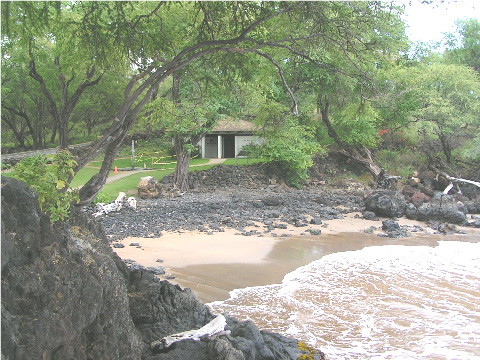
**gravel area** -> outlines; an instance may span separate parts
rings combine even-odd
[[[228,228],[236,229],[240,235],[257,235],[288,226],[304,227],[307,232],[309,224],[319,224],[323,220],[341,219],[345,213],[360,211],[364,205],[360,190],[326,190],[322,188],[307,188],[300,190],[287,188],[283,186],[266,186],[255,189],[206,190],[202,192],[198,189],[180,196],[138,201],[136,210],[128,208],[99,217],[106,233],[112,241],[130,237],[160,237],[164,231],[171,232],[193,230],[205,232],[221,232]]]

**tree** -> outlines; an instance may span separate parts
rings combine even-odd
[[[2,4],[4,11],[15,18],[15,22],[8,19],[4,19],[3,29],[8,41],[18,47],[22,47],[27,54],[25,60],[28,64],[28,76],[38,84],[38,88],[45,100],[48,111],[54,122],[59,136],[59,146],[64,149],[68,147],[69,124],[72,113],[86,89],[98,84],[102,77],[104,71],[98,71],[96,61],[86,49],[80,44],[76,34],[76,27],[71,25],[75,23],[75,14],[71,9],[69,5],[55,4],[50,5],[42,2],[14,2]]]
[[[207,61],[220,53],[230,55],[251,53],[267,59],[277,68],[283,84],[287,85],[282,72],[283,65],[289,61],[283,55],[296,56],[318,66],[329,68],[331,63],[318,56],[322,48],[334,48],[352,63],[356,63],[362,51],[368,51],[372,44],[382,40],[375,35],[381,17],[396,17],[389,12],[390,5],[376,2],[158,2],[78,2],[63,6],[37,3],[33,5],[13,2],[3,6],[7,16],[13,13],[20,22],[15,22],[15,17],[1,25],[31,35],[37,28],[48,29],[42,33],[47,35],[49,27],[65,25],[62,29],[69,35],[62,50],[66,52],[69,44],[89,54],[84,63],[84,74],[93,74],[82,79],[88,83],[97,80],[97,67],[102,61],[117,57],[130,62],[132,72],[129,83],[125,87],[123,102],[118,108],[111,126],[97,143],[78,160],[76,172],[103,150],[105,154],[101,169],[80,191],[81,205],[88,203],[92,200],[104,184],[116,153],[122,142],[144,105],[149,102],[160,84],[192,63],[202,59]],[[319,52],[310,52],[313,46],[318,48]],[[367,27],[372,31],[365,37]],[[40,21],[35,20],[35,15],[39,15]],[[293,103],[292,91],[288,91]],[[12,3],[16,10],[12,12]]]
[[[375,92],[375,82],[380,69],[387,67],[397,60],[399,52],[407,46],[403,23],[395,16],[388,16],[381,12],[376,13],[369,3],[363,3],[357,13],[351,15],[350,20],[359,17],[375,17],[375,27],[368,21],[356,29],[355,35],[347,33],[352,29],[346,29],[345,36],[351,39],[348,47],[338,47],[330,45],[319,47],[312,46],[310,51],[322,66],[315,62],[302,63],[302,57],[295,60],[300,64],[293,67],[291,77],[296,78],[301,96],[308,97],[314,106],[312,110],[316,113],[315,118],[320,120],[319,134],[327,134],[333,142],[336,150],[354,161],[361,163],[379,182],[385,173],[376,162],[370,149],[376,146],[380,140],[378,136],[381,120],[371,101]]]
[[[255,151],[255,155],[265,162],[274,167],[276,172],[283,178],[288,185],[298,187],[308,178],[308,170],[313,164],[313,156],[321,149],[319,144],[315,140],[314,133],[314,129],[298,123],[298,119],[291,115],[278,126],[266,128],[262,133],[262,137],[266,137],[266,142],[258,147]]]
[[[452,163],[454,155],[453,149],[467,140],[471,140],[473,135],[478,131],[480,111],[480,79],[477,73],[467,66],[436,63],[438,64],[420,64],[414,67],[393,69],[388,84],[391,96],[385,95],[383,99],[383,114],[390,114],[390,119],[394,121],[397,127],[415,126],[424,138],[424,142],[437,144],[444,156],[446,163]],[[431,162],[437,162],[434,152],[426,147]]]
[[[444,54],[445,60],[450,63],[463,64],[472,67],[476,72],[480,72],[480,20],[473,18],[465,20],[456,20],[457,30],[458,35],[452,34],[447,34],[446,41],[448,47]]]
[[[24,148],[28,145],[36,149],[44,147],[47,142],[46,138],[49,133],[54,137],[56,127],[51,125],[51,118],[48,112],[46,100],[41,94],[39,87],[28,76],[28,66],[25,62],[26,55],[25,52],[11,44],[5,44],[2,54],[2,121],[13,133],[20,146]]]

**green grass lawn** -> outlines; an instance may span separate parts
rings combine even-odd
[[[84,185],[91,177],[97,173],[98,173],[99,169],[96,168],[84,167],[77,173],[75,177],[72,181],[70,187],[75,188]]]
[[[103,187],[99,197],[102,198],[102,202],[110,202],[116,198],[120,192],[125,192],[129,196],[133,196],[137,195],[137,187],[139,182],[142,177],[151,176],[155,178],[159,181],[167,174],[173,173],[174,169],[168,169],[164,170],[157,170],[142,172],[136,172],[129,176],[124,177],[109,184],[107,184]],[[189,172],[197,171],[206,170],[210,168],[215,165],[205,165],[203,166],[189,167]]]
[[[109,202],[113,200],[118,196],[119,192],[125,192],[129,196],[133,196],[137,195],[137,187],[139,182],[142,177],[151,176],[159,180],[160,180],[166,175],[173,172],[173,170],[153,170],[155,171],[141,172],[136,172],[129,176],[120,179],[111,183],[105,185],[102,189],[100,193],[100,197],[108,199],[103,202]]]
[[[165,156],[163,157],[141,157],[135,158],[134,164],[136,168],[141,168],[145,167],[151,169],[170,169],[175,168],[176,164],[176,159],[172,156]],[[124,168],[131,168],[132,166],[131,158],[120,158],[115,160],[113,164],[113,169],[116,165],[119,169]],[[209,159],[194,158],[196,159],[191,159],[190,164],[192,165],[203,164],[207,163]],[[88,165],[94,167],[100,167],[102,163],[101,159],[89,163]]]

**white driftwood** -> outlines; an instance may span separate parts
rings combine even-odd
[[[120,211],[123,207],[125,203],[130,207],[136,210],[137,205],[136,203],[136,199],[133,197],[126,198],[126,194],[124,192],[120,192],[118,196],[115,201],[109,204],[101,203],[96,204],[96,211],[93,215],[95,218],[102,215],[105,215],[111,212]]]
[[[224,316],[220,314],[217,317],[207,324],[199,329],[195,330],[191,330],[180,333],[175,334],[162,338],[160,341],[167,347],[171,346],[174,343],[179,341],[188,339],[192,340],[199,341],[201,337],[208,335],[210,336],[224,332],[224,329],[226,325],[226,320]],[[155,347],[158,342],[159,341],[151,342],[151,348]]]
[[[448,193],[453,187],[454,186],[453,183],[450,183],[445,189],[443,192],[444,195],[447,195]]]
[[[453,187],[453,183],[463,182],[464,183],[470,184],[475,186],[480,187],[480,182],[459,178],[452,177],[445,173],[441,172],[440,174],[446,178],[447,180],[451,181],[451,182],[443,192],[446,195]]]
[[[115,203],[123,203],[126,199],[126,193],[122,192],[120,192],[117,198],[116,197]]]
[[[129,197],[127,200],[128,205],[132,208],[136,210],[137,206],[137,202],[135,198],[133,197]]]

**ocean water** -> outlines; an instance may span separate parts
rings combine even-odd
[[[440,241],[436,247],[391,245],[366,247],[360,250],[335,253],[323,257],[286,275],[282,283],[234,290],[230,294],[230,299],[208,304],[215,313],[225,313],[243,320],[251,319],[261,328],[300,339],[322,350],[329,359],[404,359],[461,360],[480,359],[480,243],[459,241]]]

